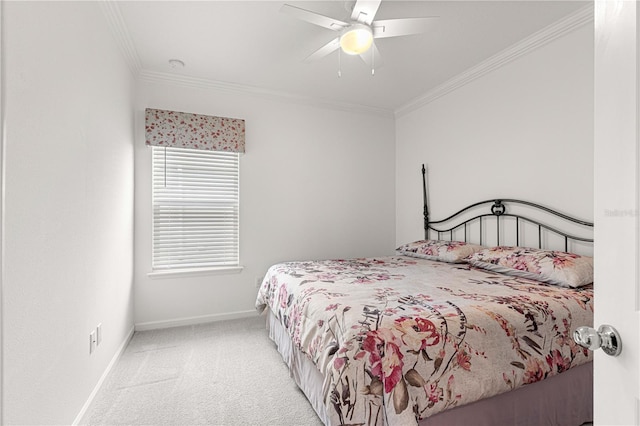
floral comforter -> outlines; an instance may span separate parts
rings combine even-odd
[[[255,306],[260,312],[268,306],[286,328],[294,344],[314,362],[325,378],[325,403],[331,424],[408,425],[447,409],[501,393],[548,377],[589,361],[590,353],[573,342],[572,333],[577,326],[592,324],[593,291],[591,286],[574,289],[562,288],[473,268],[466,264],[451,264],[401,256],[379,258],[281,263],[271,267],[264,279]]]

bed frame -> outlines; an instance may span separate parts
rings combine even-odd
[[[559,236],[564,242],[564,251],[569,251],[570,243],[580,242],[593,244],[593,238],[580,235],[560,230],[555,227],[524,215],[510,212],[514,206],[526,206],[531,208],[535,211],[557,219],[562,227],[568,224],[575,225],[576,231],[593,235],[593,223],[570,216],[536,203],[516,199],[506,198],[486,200],[474,203],[441,220],[430,220],[428,202],[426,166],[422,164],[423,192],[423,208],[425,239],[429,239],[434,232],[438,239],[447,239],[451,240],[462,235],[458,240],[468,242],[472,237],[472,228],[479,230],[475,235],[478,245],[485,245],[486,240],[487,222],[493,220],[496,234],[495,239],[495,245],[503,245],[506,237],[510,235],[516,246],[520,246],[522,242],[522,228],[528,224],[537,230],[537,248],[546,248],[549,234]],[[503,226],[508,223],[507,218],[511,218],[512,233],[505,232]],[[467,212],[472,214],[466,216]]]
[[[564,245],[564,251],[568,251],[574,243],[593,244],[593,237],[583,236],[593,234],[593,223],[570,216],[536,203],[514,199],[499,198],[474,203],[441,220],[430,221],[428,202],[426,168],[422,165],[425,240],[436,234],[438,239],[461,240],[483,245],[493,238],[486,234],[494,228],[496,245],[503,245],[507,241],[513,241],[517,245],[536,246],[547,249],[552,245]],[[578,426],[593,419],[593,366],[589,362],[547,379],[501,394],[439,413],[420,421],[419,426],[468,425],[569,425]],[[289,367],[291,375],[304,393],[321,420],[326,424],[328,420],[324,406],[322,387],[323,377],[310,360],[290,342],[286,330],[269,310],[267,317],[267,326],[271,338]],[[517,212],[519,206],[523,206],[538,214],[549,215],[554,226]],[[538,243],[533,245],[524,242],[524,234],[533,234]],[[564,231],[565,227],[573,227],[575,231]]]

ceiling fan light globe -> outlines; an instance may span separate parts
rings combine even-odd
[[[340,38],[340,46],[344,53],[351,55],[359,55],[369,50],[373,42],[373,34],[371,28],[365,25],[354,24],[345,31]]]

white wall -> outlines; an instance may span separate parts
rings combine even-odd
[[[191,88],[161,83],[141,82],[139,86],[136,130],[135,307],[135,322],[139,328],[177,324],[182,319],[196,317],[200,320],[221,319],[253,314],[257,289],[254,280],[264,275],[269,266],[277,262],[291,260],[383,255],[394,252],[394,117],[333,110],[304,104],[211,89]],[[240,159],[240,261],[245,269],[239,274],[161,279],[150,279],[146,274],[151,271],[151,236],[150,151],[144,144],[144,107],[240,118],[246,119],[246,152]]]
[[[423,238],[421,164],[426,162],[428,169],[431,219],[441,218],[473,202],[494,198],[518,198],[541,203],[587,220],[593,219],[593,25],[586,25],[416,110],[398,118],[396,124],[396,244]]]
[[[133,79],[109,31],[98,2],[4,2],[3,50],[6,84],[6,170],[5,265],[3,309],[4,363],[4,424],[70,424],[76,417],[133,325],[132,283],[133,265]],[[103,324],[104,340],[93,354],[89,355],[89,333],[99,322]]]

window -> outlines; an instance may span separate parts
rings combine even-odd
[[[153,272],[195,270],[239,267],[239,153],[235,152],[203,150],[152,146],[152,169],[153,229],[152,266]]]

